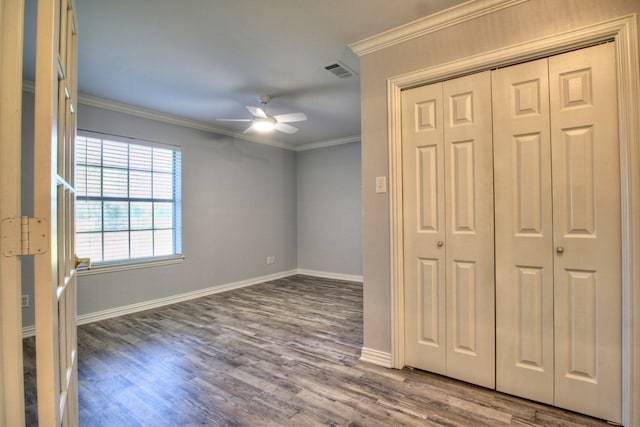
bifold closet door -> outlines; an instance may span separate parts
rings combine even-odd
[[[437,83],[402,92],[403,193],[404,245],[404,276],[405,289],[404,296],[405,318],[405,364],[414,367],[446,376],[446,309],[445,264],[445,174],[442,84]]]
[[[616,422],[621,419],[621,317],[620,185],[614,45],[609,43],[499,70],[493,73],[494,141],[495,165],[497,389]]]
[[[615,47],[613,42],[549,58],[550,103],[552,159],[554,246],[555,398],[557,406],[616,422],[621,421],[621,356],[622,342],[620,192],[619,152],[617,116],[617,89],[615,67]]]
[[[493,388],[495,383],[495,355],[493,225],[493,165],[491,123],[490,72],[472,75],[403,92],[403,171],[405,288],[405,361],[407,365]]]
[[[492,73],[494,125],[494,143],[496,290],[496,386],[498,390],[550,404],[554,403],[554,394],[553,245],[550,130],[548,84],[548,60],[543,59],[497,70]]]

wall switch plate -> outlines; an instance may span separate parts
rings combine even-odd
[[[21,298],[21,304],[22,308],[30,307],[29,306],[29,295],[27,294],[23,294]]]
[[[387,183],[386,176],[377,176],[376,179],[375,183],[376,187],[376,193],[386,193],[387,191]]]
[[[275,262],[275,256],[268,256],[267,259],[267,263],[268,265],[276,263]]]

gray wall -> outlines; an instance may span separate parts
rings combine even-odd
[[[296,232],[296,174],[295,153],[281,149],[127,115],[80,104],[77,128],[181,145],[182,151],[183,250],[186,258],[182,264],[79,277],[78,310],[79,315],[252,278],[297,268]],[[276,262],[272,265],[266,265],[266,256],[275,256]]]
[[[297,231],[298,253],[298,267],[302,269],[358,276],[362,276],[361,193],[360,142],[299,152],[297,152],[297,184],[298,227]]]
[[[389,156],[387,106],[387,82],[389,78],[466,58],[486,52],[548,36],[633,13],[640,14],[640,2],[636,0],[530,0],[485,16],[415,38],[366,55],[361,57],[362,119],[363,241],[364,311],[364,348],[390,353],[391,348],[390,213],[388,194],[375,194],[374,189],[375,176],[388,176]]]

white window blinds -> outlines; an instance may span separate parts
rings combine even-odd
[[[136,141],[128,142],[111,137],[78,135],[76,141],[76,252],[81,257],[90,257],[93,263],[124,262],[149,258],[180,256],[182,251],[181,236],[181,153],[178,147]]]

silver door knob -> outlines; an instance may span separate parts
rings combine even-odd
[[[562,254],[564,251],[565,250],[563,246],[559,246],[556,248],[556,252],[559,254]]]
[[[444,242],[442,241],[438,241],[437,244],[438,247],[442,247],[444,244]]]

